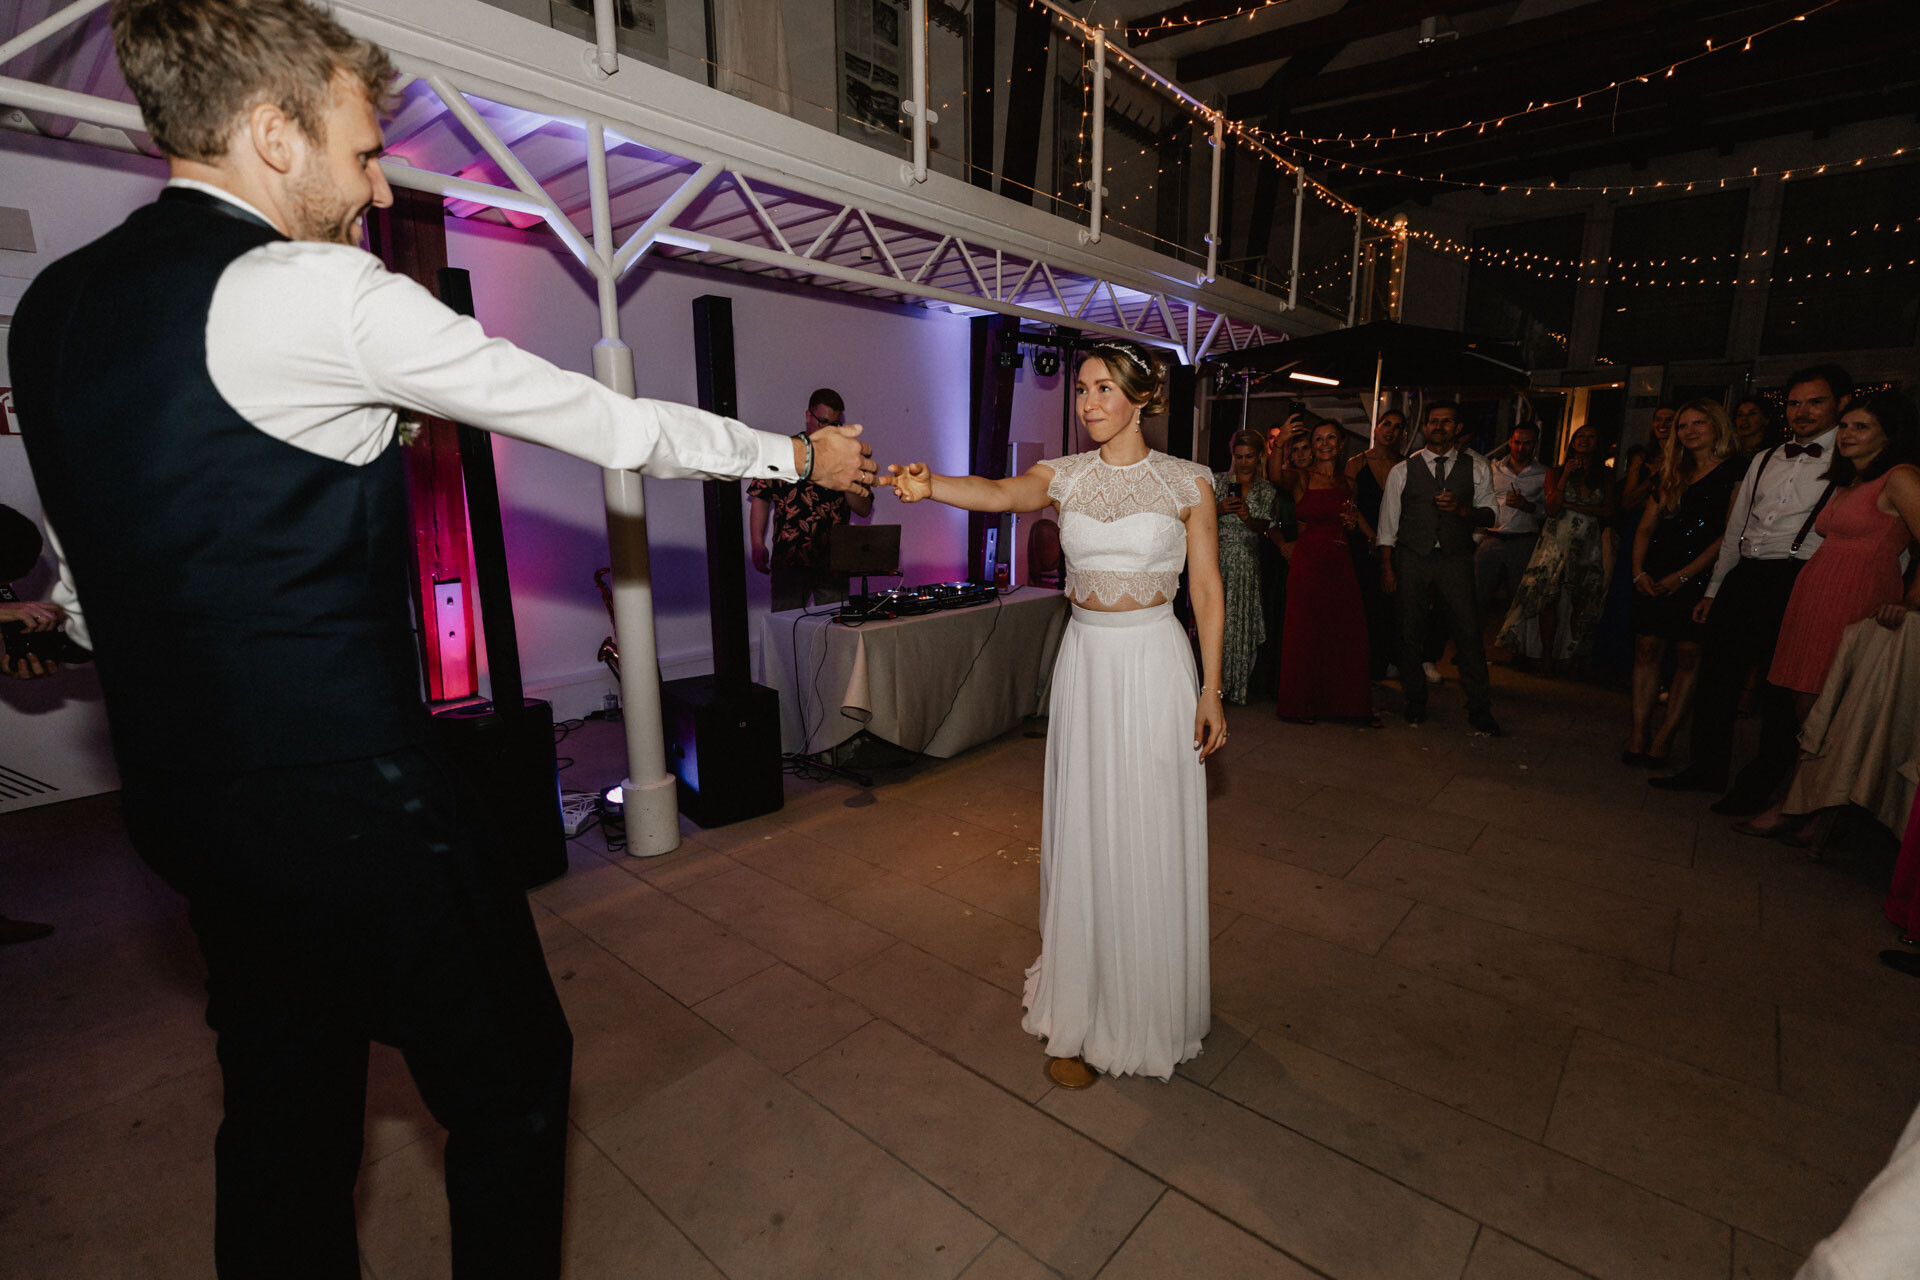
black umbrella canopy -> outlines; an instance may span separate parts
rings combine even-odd
[[[1370,390],[1377,384],[1389,388],[1433,386],[1516,386],[1525,384],[1529,374],[1517,347],[1453,331],[1378,320],[1365,325],[1228,352],[1208,360],[1209,364],[1284,382],[1304,392],[1313,387]]]

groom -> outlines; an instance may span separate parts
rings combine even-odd
[[[1473,531],[1495,523],[1495,500],[1489,463],[1473,451],[1456,447],[1460,430],[1458,405],[1444,400],[1429,406],[1423,427],[1424,449],[1394,467],[1385,483],[1376,542],[1381,560],[1381,590],[1398,598],[1400,668],[1406,699],[1403,716],[1410,725],[1426,719],[1428,688],[1419,675],[1426,644],[1430,593],[1454,641],[1471,726],[1477,733],[1498,737],[1502,730],[1490,711],[1489,680],[1475,591]]]

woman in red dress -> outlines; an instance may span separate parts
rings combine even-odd
[[[1920,541],[1920,435],[1912,405],[1897,392],[1877,392],[1846,409],[1835,437],[1835,458],[1824,476],[1835,486],[1814,525],[1823,540],[1795,581],[1767,679],[1794,694],[1798,719],[1804,720],[1820,693],[1845,629],[1869,617],[1892,629],[1903,626],[1908,613],[1920,608],[1920,574],[1909,588],[1903,582],[1900,558]],[[1743,834],[1804,839],[1805,820],[1787,817],[1778,805],[1733,829]]]
[[[1381,722],[1373,715],[1368,669],[1369,644],[1363,600],[1345,534],[1363,524],[1339,462],[1341,428],[1325,420],[1312,428],[1310,465],[1306,469],[1279,468],[1275,483],[1292,491],[1299,535],[1289,566],[1277,709],[1281,719],[1309,723],[1320,716],[1362,720],[1378,728]]]

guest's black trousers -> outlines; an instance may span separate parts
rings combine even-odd
[[[445,1158],[454,1276],[544,1280],[559,1273],[571,1036],[551,982],[527,902],[465,788],[432,750],[410,749],[372,759],[226,775],[129,779],[125,792],[129,828],[144,859],[185,895],[208,968],[208,1021],[216,1032],[224,1083],[224,1116],[216,1142],[216,1264],[221,1280],[359,1277],[353,1192],[360,1164],[370,1040],[400,1049],[428,1107],[448,1131]]]
[[[1473,554],[1421,553],[1397,546],[1392,554],[1397,585],[1401,680],[1409,709],[1423,710],[1427,703],[1427,690],[1421,669],[1429,643],[1428,625],[1430,617],[1451,633],[1469,714],[1476,714],[1490,710],[1490,686],[1480,618],[1476,602]],[[1430,616],[1427,604],[1430,596],[1435,604]]]
[[[1734,783],[1734,790],[1748,797],[1768,796],[1789,778],[1797,758],[1798,725],[1791,693],[1765,681],[1793,586],[1804,562],[1795,559],[1759,560],[1742,558],[1725,577],[1709,611],[1703,641],[1691,735],[1690,767],[1716,781],[1728,777],[1739,700],[1748,672],[1757,669],[1761,676],[1755,694],[1761,725],[1759,750]]]

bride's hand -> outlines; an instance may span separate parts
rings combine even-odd
[[[1216,691],[1202,691],[1196,711],[1194,745],[1199,752],[1199,760],[1204,761],[1222,747],[1227,736],[1226,721],[1220,693]]]
[[[886,469],[888,474],[878,478],[876,484],[892,488],[899,501],[910,503],[931,498],[933,474],[927,464],[915,462],[905,466],[889,465]]]

